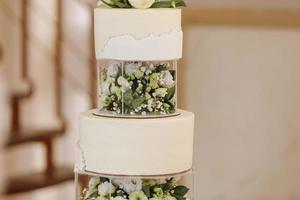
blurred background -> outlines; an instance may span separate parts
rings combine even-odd
[[[195,167],[197,171],[195,182],[195,199],[214,200],[300,200],[300,0],[187,0],[189,7],[183,11],[184,47],[184,59],[180,61],[179,78],[179,107],[193,111],[196,115],[195,146]],[[96,72],[93,44],[93,14],[90,1],[77,0],[0,0],[0,195],[1,200],[15,200],[29,199],[34,200],[75,199],[73,176],[73,166],[76,159],[76,143],[78,131],[78,116],[79,112],[95,107],[95,82]]]

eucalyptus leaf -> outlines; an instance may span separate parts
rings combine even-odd
[[[171,183],[167,182],[168,183],[161,184],[157,186],[155,186],[161,188],[164,192],[168,192],[169,191],[174,187]]]
[[[167,70],[167,68],[165,64],[161,64],[157,66],[155,70],[158,74],[160,72],[166,70]]]
[[[173,194],[175,195],[184,197],[188,192],[189,190],[190,189],[184,186],[178,186],[174,188],[174,193]]]
[[[167,90],[167,95],[165,96],[165,100],[167,100],[167,101],[172,99],[174,96],[176,91],[176,87],[174,86],[172,87]]]
[[[145,97],[140,97],[142,96],[138,97],[134,99],[133,99],[132,103],[132,107],[135,109],[139,107],[145,100]]]
[[[111,0],[114,4],[115,5],[120,8],[129,8],[132,7],[128,5],[128,4],[121,0]]]
[[[187,5],[184,2],[184,0],[170,0],[166,1],[158,1],[154,3],[151,7],[152,8],[171,8],[184,7]]]
[[[131,105],[131,103],[133,100],[133,94],[132,90],[128,90],[123,94],[124,96],[124,103],[127,105]]]
[[[169,71],[171,74],[173,78],[173,80],[176,80],[176,71],[174,70],[169,70]]]
[[[100,183],[109,182],[109,179],[104,177],[100,177]]]
[[[144,185],[142,188],[142,190],[147,197],[150,198],[151,196],[151,190],[150,192],[151,186],[149,185]]]
[[[105,5],[113,8],[117,8],[119,6],[115,6],[117,5],[107,3],[105,0],[100,0],[101,2],[105,4]]]

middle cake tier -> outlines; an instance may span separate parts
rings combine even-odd
[[[126,175],[136,176],[161,175],[177,174],[188,170],[192,168],[193,148],[194,114],[190,112],[179,110],[180,115],[172,117],[151,119],[123,119],[94,116],[95,109],[80,114],[80,128],[79,145],[81,152],[81,161],[84,165],[84,170],[91,172],[103,174]]]

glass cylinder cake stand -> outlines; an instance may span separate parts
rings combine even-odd
[[[177,107],[177,60],[167,61],[123,61],[104,59],[98,59],[98,107],[96,115],[112,117],[152,118],[163,117],[178,115],[176,111]]]
[[[192,170],[182,173],[170,175],[142,176],[122,176],[99,174],[77,170],[75,169],[76,200],[192,200],[194,191],[194,176],[195,172]]]

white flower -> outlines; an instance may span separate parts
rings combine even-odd
[[[112,197],[111,200],[128,200],[126,198],[119,196],[115,196],[117,197]]]
[[[130,88],[130,84],[129,83],[124,77],[120,76],[117,81],[119,85],[120,85],[124,88],[126,88],[124,89]]]
[[[133,72],[133,75],[138,79],[142,78],[144,74],[141,70],[137,69]]]
[[[116,65],[110,65],[107,70],[107,76],[110,77],[116,77],[118,73],[119,67]]]
[[[146,71],[146,67],[142,66],[144,67],[141,67],[141,71],[144,72]]]
[[[113,183],[117,185],[127,193],[129,194],[133,192],[142,190],[142,181],[139,179],[135,180],[125,179],[117,179],[113,180]],[[138,112],[138,111],[139,110],[135,111]]]
[[[159,84],[163,87],[172,88],[170,87],[174,86],[175,80],[174,82],[173,77],[171,73],[167,70],[164,71],[163,70],[160,74],[159,79]]]
[[[129,199],[132,200],[148,200],[147,196],[145,195],[143,191],[138,191],[140,192],[134,192],[130,194]]]
[[[167,90],[169,89],[165,88],[159,88],[155,90],[155,93],[157,97],[165,97],[167,94]]]
[[[133,63],[129,63],[125,65],[125,74],[129,76],[131,76],[135,70],[137,70],[139,68],[139,64]]]
[[[155,69],[155,67],[153,63],[152,62],[149,66],[150,69],[153,70]]]
[[[111,183],[106,181],[106,182],[103,183],[98,186],[98,193],[100,196],[104,196],[108,194],[114,193],[115,189],[115,188]]]
[[[148,75],[152,73],[152,72],[149,68],[146,72],[146,75]]]
[[[106,95],[110,94],[110,83],[109,83],[106,81],[102,83],[101,86],[101,93]]]
[[[150,8],[153,4],[155,1],[156,0],[129,0],[129,3],[134,7],[139,9],[143,9]]]

